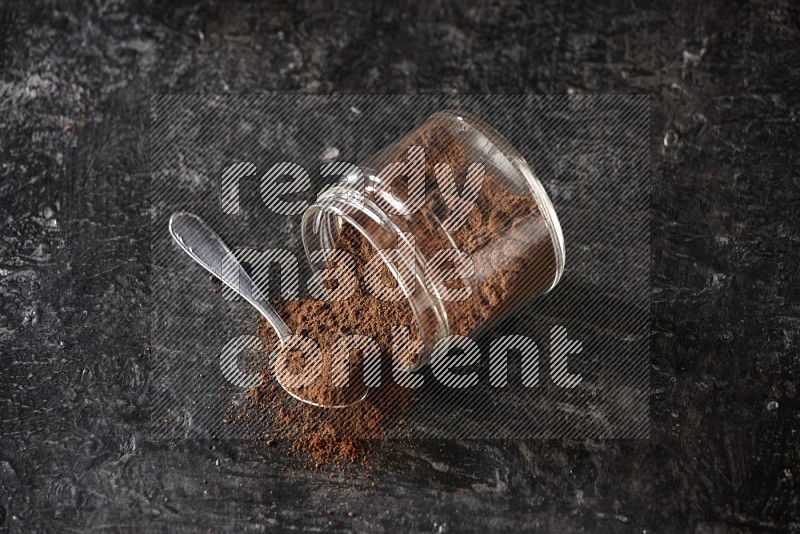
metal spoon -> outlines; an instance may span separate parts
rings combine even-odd
[[[291,331],[274,308],[267,302],[255,296],[255,283],[219,235],[198,216],[187,212],[176,212],[169,218],[169,233],[184,252],[252,305],[271,325],[281,340],[292,336]],[[278,381],[282,388],[291,396],[301,401],[315,406],[327,408],[344,408],[355,405],[366,398],[367,393],[354,402],[341,405],[324,405],[307,400],[298,395]]]

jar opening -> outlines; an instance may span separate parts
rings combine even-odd
[[[412,242],[405,242],[406,250],[414,250],[414,257],[403,258],[412,273],[411,282],[400,270],[395,262],[388,257],[387,251],[396,250],[407,235],[387,214],[366,197],[357,193],[351,188],[339,191],[333,188],[327,191],[326,199],[309,207],[303,217],[302,238],[306,256],[312,268],[317,270],[325,268],[329,254],[334,249],[345,226],[351,227],[366,240],[399,287],[414,317],[422,345],[420,354],[407,369],[413,372],[423,366],[428,355],[438,340],[449,335],[447,314],[440,300],[431,293],[425,282],[424,275],[425,259]],[[318,257],[317,251],[323,252]]]

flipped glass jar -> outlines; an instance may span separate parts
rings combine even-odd
[[[475,118],[457,111],[437,112],[404,137],[356,167],[344,171],[342,180],[322,192],[302,217],[302,240],[312,269],[324,269],[344,225],[350,225],[369,241],[386,269],[395,279],[390,298],[407,300],[415,318],[419,336],[404,363],[412,371],[428,363],[436,342],[451,335],[469,336],[507,316],[525,302],[554,288],[563,273],[565,258],[563,234],[553,206],[544,189],[524,158],[495,130]]]

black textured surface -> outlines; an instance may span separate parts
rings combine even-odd
[[[4,2],[0,7],[0,147],[0,366],[0,528],[12,531],[155,530],[255,530],[299,528],[452,530],[542,528],[557,530],[660,531],[783,530],[800,528],[800,358],[800,253],[797,88],[800,77],[800,13],[792,2],[729,3],[717,0],[666,7],[621,2],[603,9],[590,2],[525,6],[484,2],[451,6],[436,1],[379,11],[368,2],[327,6],[320,2],[261,4],[185,3],[169,8],[155,2]],[[158,92],[273,92],[644,92],[652,95],[653,210],[652,239],[652,436],[649,442],[434,442],[394,454],[368,470],[357,467],[335,476],[302,468],[279,453],[219,442],[156,443],[148,440],[147,267],[149,261],[148,162],[149,95]]]

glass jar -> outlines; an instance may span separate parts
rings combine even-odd
[[[564,270],[565,257],[562,231],[551,200],[525,160],[499,133],[477,119],[455,110],[436,113],[408,134],[358,166],[344,169],[341,180],[323,191],[302,217],[302,240],[312,269],[323,269],[344,225],[350,225],[369,241],[395,282],[395,296],[399,290],[412,310],[418,329],[419,338],[414,357],[406,360],[410,371],[428,363],[436,342],[451,335],[468,336],[498,321],[529,299],[549,291],[557,284]]]

